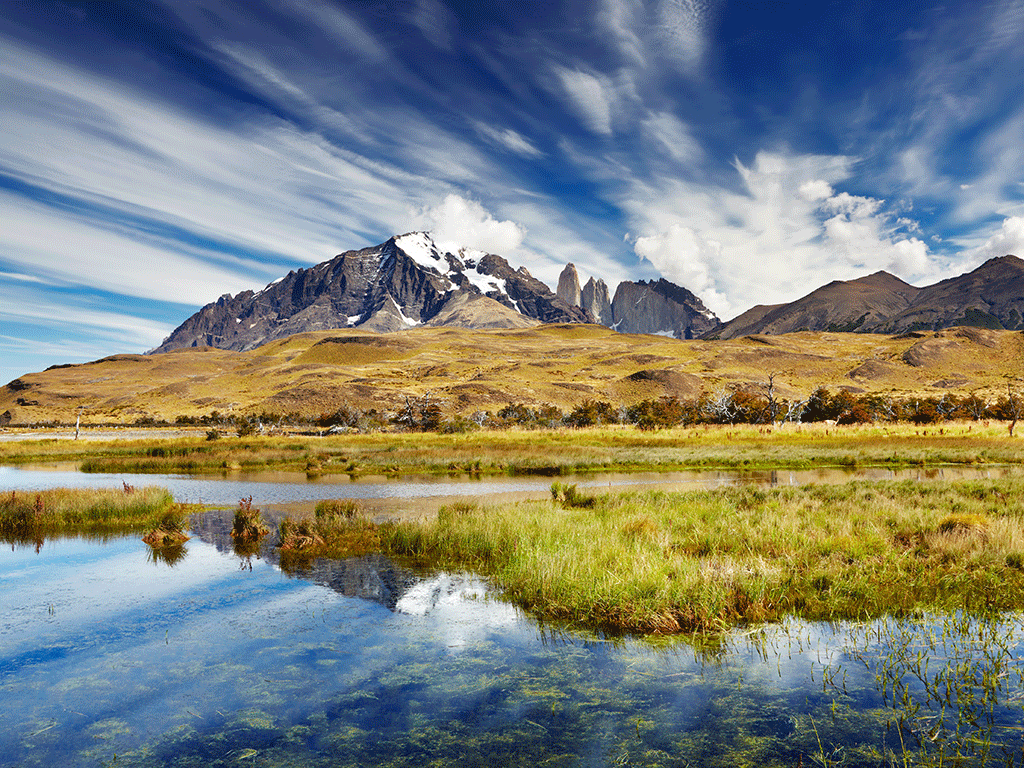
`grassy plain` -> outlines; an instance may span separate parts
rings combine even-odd
[[[490,576],[514,601],[542,617],[637,632],[715,631],[792,614],[812,619],[859,618],[933,610],[1024,608],[1024,473],[999,479],[953,483],[856,483],[762,490],[746,487],[683,493],[638,492],[590,497],[561,488],[552,501],[443,509],[434,520],[376,526],[347,509],[324,508],[316,518],[291,531],[299,537],[286,556],[297,561],[359,550],[376,550],[417,558],[437,566],[465,568]],[[188,438],[118,442],[30,441],[0,443],[0,463],[79,462],[88,468],[109,471],[231,471],[260,468],[360,474],[503,472],[561,476],[576,472],[733,468],[891,467],[961,465],[1015,465],[1024,463],[1024,438],[1012,438],[1000,422],[949,422],[938,425],[788,425],[782,428],[706,426],[650,432],[624,426],[530,431],[517,429],[447,435],[432,433],[378,433],[314,437]],[[32,494],[14,494],[24,515],[35,514]]]
[[[0,389],[0,416],[8,414],[12,424],[74,423],[81,408],[84,423],[131,423],[143,417],[173,421],[179,416],[297,412],[313,417],[345,407],[389,412],[401,408],[407,396],[420,397],[428,392],[447,414],[467,414],[480,410],[496,411],[509,403],[550,404],[569,410],[588,398],[620,405],[668,395],[684,398],[736,388],[757,389],[773,371],[780,398],[805,399],[816,387],[906,396],[977,393],[990,398],[1006,393],[1006,376],[1019,376],[1024,360],[1024,336],[1018,332],[965,328],[891,336],[809,332],[718,341],[679,340],[657,336],[630,335],[591,325],[547,325],[529,329],[473,331],[455,328],[420,328],[384,335],[349,329],[300,334],[243,353],[202,347],[155,355],[117,355],[93,362],[28,373]]]
[[[490,576],[511,600],[543,618],[642,633],[707,632],[794,615],[810,619],[866,619],[884,615],[912,615],[924,611],[1024,609],[1024,478],[1014,477],[997,481],[950,483],[859,483],[764,490],[746,487],[677,493],[653,492],[585,496],[560,489],[559,500],[480,507],[457,505],[442,509],[435,520],[387,525],[379,528],[381,547],[390,553],[415,557],[443,567],[465,568]]]

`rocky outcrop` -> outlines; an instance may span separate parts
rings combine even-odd
[[[580,306],[593,317],[596,322],[609,327],[614,323],[608,288],[603,280],[591,277],[581,291]]]
[[[581,305],[581,289],[578,274],[574,264],[568,263],[559,276],[556,293],[558,297],[565,301],[568,305],[577,307]]]
[[[428,234],[416,232],[392,238],[377,246],[344,253],[311,268],[294,271],[258,292],[247,291],[234,296],[226,295],[201,309],[175,330],[154,352],[164,352],[179,348],[207,346],[242,351],[301,332],[357,327],[380,332],[392,332],[429,322],[466,295],[488,297],[514,313],[542,322],[592,322],[589,313],[558,298],[544,283],[532,277],[525,268],[514,270],[502,257],[462,248],[458,254],[441,253]],[[499,323],[502,316],[509,319],[509,328],[522,326],[507,313],[492,313],[491,324]],[[452,325],[466,314],[452,311],[448,316]]]
[[[720,325],[720,321],[692,292],[661,278],[658,282],[621,282],[617,288],[611,304],[613,328],[624,333],[640,333],[664,335],[682,339],[696,338],[707,333]]]

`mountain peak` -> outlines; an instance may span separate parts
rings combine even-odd
[[[581,288],[577,271],[574,264],[570,263],[566,264],[559,277],[556,292],[559,297],[571,306],[581,306]]]
[[[163,352],[178,348],[207,346],[242,351],[300,332],[356,327],[387,332],[424,324],[440,316],[439,322],[471,322],[521,327],[521,320],[511,318],[515,313],[542,322],[590,322],[590,316],[579,307],[566,305],[547,286],[524,270],[516,271],[502,257],[462,247],[457,255],[441,249],[428,232],[416,231],[393,236],[380,245],[346,252],[311,268],[294,271],[257,293],[245,292],[234,297],[227,296],[207,305],[177,328],[154,352]],[[461,303],[457,312],[452,302],[464,295],[483,296],[505,307],[509,312],[482,311],[480,304],[471,312]]]
[[[976,272],[987,269],[998,268],[1011,268],[1017,270],[1024,271],[1024,260],[1012,254],[990,258],[973,271]]]

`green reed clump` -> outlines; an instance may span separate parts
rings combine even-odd
[[[0,538],[6,541],[22,541],[64,535],[117,533],[138,531],[154,527],[173,503],[173,499],[166,489],[154,487],[135,488],[125,485],[117,489],[56,489],[40,491],[14,491],[0,496]]]
[[[343,518],[348,520],[352,520],[358,515],[360,510],[357,502],[349,499],[342,500],[320,500],[315,506],[315,517],[319,520],[338,518]]]
[[[439,514],[437,520],[394,524],[380,528],[385,550],[449,566],[467,567],[492,577],[512,600],[544,617],[642,632],[715,631],[792,614],[811,619],[865,618],[889,614],[911,615],[924,610],[1024,608],[1024,572],[1018,567],[1024,547],[1024,479],[1011,478],[973,483],[856,482],[845,485],[767,489],[740,487],[688,492],[637,492],[598,496],[590,507],[544,502],[528,502]]]
[[[576,484],[568,484],[557,482],[552,483],[550,490],[553,500],[566,507],[583,508],[591,508],[595,505],[597,500],[595,496],[583,494],[579,492]]]

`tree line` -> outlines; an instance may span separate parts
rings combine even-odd
[[[703,393],[694,398],[660,397],[625,405],[589,398],[566,411],[554,405],[511,402],[495,412],[483,410],[467,415],[445,411],[446,402],[431,392],[418,396],[407,395],[394,410],[361,409],[342,404],[336,410],[315,416],[267,412],[244,414],[223,414],[216,411],[203,417],[179,416],[173,423],[177,426],[209,426],[212,434],[219,429],[230,429],[244,436],[277,428],[314,428],[320,433],[330,432],[400,430],[456,433],[479,429],[526,428],[542,429],[575,428],[614,424],[633,425],[641,429],[656,429],[680,426],[833,422],[841,425],[906,422],[923,425],[955,420],[1003,420],[1009,422],[1011,436],[1017,421],[1024,417],[1024,396],[1009,382],[1005,394],[995,398],[975,392],[966,395],[906,396],[881,393],[857,394],[844,389],[832,391],[822,385],[801,400],[779,397],[773,375],[756,391],[741,388]],[[169,422],[146,418],[136,421],[137,426],[168,426]]]

